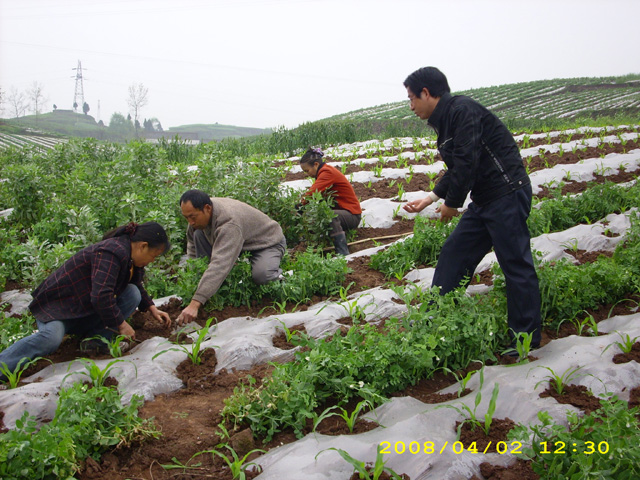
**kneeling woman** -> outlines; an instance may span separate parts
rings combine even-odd
[[[302,170],[308,175],[316,178],[313,184],[304,195],[309,196],[315,192],[324,192],[331,193],[338,207],[333,209],[337,216],[332,219],[330,235],[335,247],[336,253],[342,255],[349,255],[345,231],[356,229],[360,224],[362,209],[352,186],[344,174],[334,167],[325,163],[322,159],[324,154],[319,148],[310,149],[302,156],[300,163]]]
[[[148,310],[156,320],[170,326],[171,320],[168,314],[157,309],[142,285],[144,267],[168,250],[170,246],[165,230],[157,222],[148,222],[139,225],[132,223],[117,228],[105,234],[102,241],[87,247],[77,253],[51,274],[35,290],[29,308],[37,322],[38,331],[18,341],[0,354],[0,365],[5,364],[12,372],[20,362],[53,353],[60,345],[65,334],[75,334],[85,337],[100,336],[109,339],[118,334],[133,338],[136,332],[125,320],[138,308],[142,311]]]

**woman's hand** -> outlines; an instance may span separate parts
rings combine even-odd
[[[135,337],[135,330],[125,321],[124,321],[118,326],[118,330],[119,334],[131,338],[129,339],[134,339]]]
[[[149,310],[153,317],[155,319],[159,322],[164,324],[165,328],[170,328],[172,321],[168,313],[160,310],[153,304],[149,309]]]

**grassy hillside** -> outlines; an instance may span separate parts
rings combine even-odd
[[[467,95],[477,100],[511,125],[527,125],[531,128],[557,121],[576,121],[584,119],[624,115],[640,119],[640,74],[631,74],[620,77],[576,78],[546,80],[496,86],[453,92],[455,94]],[[326,120],[374,120],[378,121],[403,120],[414,118],[407,102],[397,102],[354,111],[332,117]]]
[[[238,138],[266,134],[272,133],[270,129],[265,129],[246,127],[242,127],[217,124],[215,124],[198,124],[184,125],[176,127],[170,127],[166,133],[174,135],[177,134],[183,136],[183,134],[197,135],[197,139],[205,141],[217,140],[221,140],[225,138]]]

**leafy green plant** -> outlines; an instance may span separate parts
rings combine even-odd
[[[503,355],[514,351],[518,353],[518,357],[517,362],[523,362],[528,361],[527,359],[531,349],[531,344],[533,337],[533,332],[530,333],[526,332],[518,332],[512,331],[514,336],[515,344],[515,348],[509,348],[503,351]]]
[[[258,465],[252,462],[244,464],[248,457],[254,452],[267,453],[263,450],[259,449],[254,449],[248,452],[240,459],[233,448],[227,445],[223,445],[230,451],[232,458],[215,449],[209,450],[201,453],[210,453],[223,459],[229,468],[233,479],[245,480],[246,478],[245,470],[252,465]]]
[[[96,335],[96,336],[88,338],[84,341],[95,341],[103,343],[107,346],[110,354],[114,358],[120,358],[123,354],[123,344],[129,341],[129,337],[125,335],[116,335],[109,339],[105,337],[100,335]]]
[[[349,453],[342,449],[332,447],[321,451],[315,456],[316,460],[321,453],[331,450],[338,452],[341,457],[354,467],[354,472],[357,472],[360,479],[367,480],[378,480],[383,472],[387,473],[395,480],[400,480],[403,478],[390,468],[385,466],[385,461],[383,460],[383,456],[380,445],[377,446],[376,460],[371,469],[371,473],[367,468],[367,463],[353,458]]]
[[[562,395],[564,393],[565,389],[569,382],[586,375],[578,372],[585,366],[567,368],[562,375],[557,375],[551,367],[543,366],[538,366],[534,368],[545,368],[551,373],[535,384],[534,390],[537,386],[546,381],[552,386],[558,395]]]
[[[598,478],[631,480],[640,477],[640,449],[629,447],[640,443],[640,429],[637,421],[638,407],[629,408],[627,403],[615,397],[603,399],[599,409],[587,415],[581,415],[575,412],[569,412],[567,417],[568,427],[563,422],[557,423],[546,410],[538,412],[539,421],[528,426],[520,425],[510,431],[508,435],[509,440],[520,441],[523,445],[522,451],[517,457],[531,461],[532,470],[543,478],[550,478],[562,480]]]
[[[80,383],[76,383],[69,387],[61,390],[57,408],[53,420],[38,427],[35,417],[26,412],[16,422],[16,429],[0,435],[0,477],[4,479],[43,478],[73,478],[80,470],[80,463],[89,456],[98,462],[102,453],[109,448],[125,447],[148,438],[160,436],[152,420],[144,420],[138,417],[137,412],[143,401],[141,396],[134,395],[128,405],[123,406],[120,395],[115,389],[107,387],[93,387]]]
[[[633,338],[627,333],[624,334],[620,332],[616,331],[617,332],[621,340],[610,344],[603,350],[602,354],[609,348],[614,345],[617,345],[623,353],[631,353],[633,346],[638,340],[640,336],[634,337]]]
[[[170,351],[180,351],[184,352],[194,365],[200,365],[202,361],[202,355],[204,351],[202,348],[202,342],[210,338],[209,334],[211,325],[215,318],[211,316],[207,321],[203,327],[198,330],[198,334],[195,340],[188,347],[182,344],[178,344],[174,347],[163,350],[155,354],[152,358],[153,361],[159,356]],[[181,331],[185,331],[182,329],[178,333],[178,337]]]
[[[468,422],[472,424],[472,430],[479,426],[487,436],[489,433],[495,411],[497,399],[499,392],[499,384],[495,382],[487,412],[484,414],[484,422],[479,419],[476,414],[477,408],[481,402],[482,398],[481,389],[484,382],[484,365],[479,372],[479,387],[474,402],[474,407],[472,410],[470,407],[463,403],[460,408],[453,405],[444,405],[443,408],[452,408],[467,418],[458,425],[457,438],[459,438],[463,424]]]
[[[10,389],[16,388],[18,385],[22,376],[27,369],[32,365],[41,360],[46,360],[52,363],[51,360],[45,359],[42,357],[36,357],[32,359],[23,358],[19,361],[14,370],[10,370],[5,362],[0,362],[0,372],[7,378],[6,383],[8,383]]]
[[[360,413],[364,407],[373,408],[373,405],[367,400],[362,400],[355,407],[351,414],[345,409],[337,405],[326,409],[318,416],[313,418],[313,432],[315,430],[321,421],[332,416],[339,416],[344,419],[347,426],[350,432],[353,433],[353,429]],[[332,412],[333,409],[338,409],[339,411]]]
[[[70,375],[83,375],[88,377],[94,387],[99,387],[104,386],[105,381],[114,368],[117,363],[123,362],[130,363],[134,367],[137,376],[137,366],[132,362],[120,359],[116,359],[108,363],[105,368],[101,369],[92,359],[81,358],[73,361],[69,366],[67,370],[68,371],[74,363],[79,362],[84,366],[86,371],[76,371],[68,373],[63,379],[63,383]]]

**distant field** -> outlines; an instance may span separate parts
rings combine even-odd
[[[621,77],[558,79],[512,84],[454,92],[456,94],[467,95],[477,100],[500,117],[504,119],[542,120],[553,118],[562,119],[592,118],[619,114],[640,116],[640,73]],[[397,102],[358,110],[329,118],[333,120],[351,119],[386,120],[414,118],[407,102]]]

